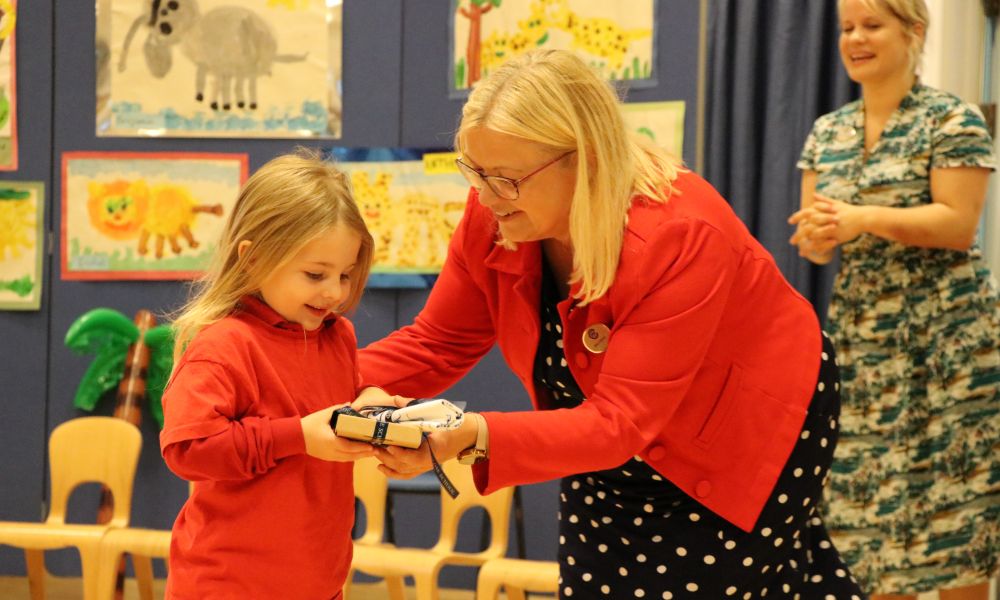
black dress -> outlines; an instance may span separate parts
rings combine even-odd
[[[837,371],[829,338],[823,335],[824,354],[817,391],[810,405],[802,433],[753,531],[748,533],[708,511],[636,456],[617,468],[568,476],[561,481],[559,523],[560,598],[662,599],[793,598],[804,600],[859,600],[865,597],[830,541],[817,507],[837,442],[839,407]],[[542,332],[533,376],[552,392],[547,408],[571,408],[586,400],[569,370],[563,352],[562,327],[556,306],[560,299],[548,268],[544,270],[541,309]]]

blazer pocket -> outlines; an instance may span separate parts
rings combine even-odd
[[[725,383],[720,394],[716,399],[704,423],[700,429],[695,439],[696,443],[703,446],[710,445],[718,433],[726,419],[732,411],[733,407],[736,403],[742,380],[742,370],[740,366],[734,363],[727,374]]]

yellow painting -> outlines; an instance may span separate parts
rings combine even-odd
[[[44,238],[44,184],[37,182],[25,182],[3,181],[0,185],[0,310],[36,310],[40,309],[43,271],[42,266],[45,249]]]
[[[369,160],[361,162],[341,162],[337,165],[350,174],[355,197],[375,241],[375,259],[372,274],[437,274],[443,265],[449,241],[463,213],[468,192],[468,184],[454,166],[454,153],[427,153],[410,160]]]
[[[679,158],[682,156],[685,109],[685,103],[681,101],[664,101],[660,102],[627,103],[622,106],[622,114],[627,127],[639,134],[647,137],[668,152]]]
[[[655,0],[621,0],[617,2],[602,0],[453,0],[454,7],[452,34],[452,83],[455,90],[467,89],[505,61],[536,48],[557,48],[575,51],[609,80],[649,80],[654,74]]]

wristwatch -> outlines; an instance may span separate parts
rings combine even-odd
[[[485,420],[479,413],[466,413],[466,416],[472,416],[477,420],[478,430],[475,445],[460,451],[457,457],[459,463],[465,465],[472,465],[488,459],[488,428]]]

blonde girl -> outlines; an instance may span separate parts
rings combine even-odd
[[[352,325],[343,315],[358,304],[371,265],[373,241],[361,217],[344,174],[314,154],[303,151],[273,159],[258,170],[245,184],[209,268],[176,322],[176,367],[163,397],[165,424],[160,441],[165,463],[179,476],[195,484],[173,527],[166,598],[238,597],[339,599],[350,562],[353,515],[352,461],[372,454],[370,445],[337,438],[328,425],[333,408],[355,400],[363,386],[356,365],[356,342]]]

